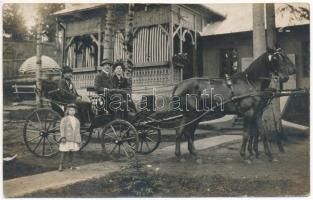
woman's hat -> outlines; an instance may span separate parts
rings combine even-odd
[[[74,103],[70,103],[69,105],[68,103],[66,107],[69,108],[73,108],[77,109],[77,105]]]
[[[125,71],[125,67],[123,63],[124,62],[116,62],[113,66],[113,70],[112,68],[113,72],[116,68],[116,67],[121,66],[123,71]]]
[[[113,64],[110,60],[106,59],[105,59],[100,62],[100,66],[109,65],[113,65]]]
[[[68,66],[64,66],[62,69],[62,73],[64,74],[65,73],[72,73],[73,71],[73,69],[72,68]]]

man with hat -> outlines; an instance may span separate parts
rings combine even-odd
[[[62,69],[62,77],[59,82],[59,88],[62,100],[66,101],[67,102],[71,102],[81,98],[81,97],[77,92],[75,87],[71,80],[73,71],[71,67],[67,66],[64,66]]]
[[[105,59],[100,63],[101,69],[100,67],[101,71],[100,73],[96,75],[94,85],[95,89],[98,94],[103,94],[106,89],[112,89],[113,87],[112,81],[110,73],[111,67],[113,63],[108,60],[109,59]]]
[[[68,66],[64,66],[62,69],[62,77],[59,82],[58,86],[60,94],[60,100],[64,102],[65,103],[75,103],[78,107],[78,113],[82,126],[83,124],[89,122],[92,117],[91,107],[91,103],[86,101],[83,101],[81,96],[77,93],[76,89],[72,81],[71,82],[72,76],[72,72],[73,72],[72,68]]]

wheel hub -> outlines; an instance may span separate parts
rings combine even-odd
[[[120,145],[124,142],[123,141],[122,138],[118,138],[114,140],[114,143]]]
[[[44,131],[40,131],[40,136],[45,137],[46,137],[50,134],[48,132]]]

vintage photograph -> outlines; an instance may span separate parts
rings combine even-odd
[[[2,75],[3,103],[2,108],[3,162],[3,196],[7,198],[43,197],[48,198],[169,197],[310,197],[310,3],[209,3],[204,4],[168,3],[86,3],[65,1],[60,3],[2,3]]]

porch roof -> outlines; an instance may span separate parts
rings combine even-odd
[[[84,3],[86,4],[78,4],[72,5],[64,9],[58,11],[54,13],[53,14],[53,15],[58,16],[66,15],[77,12],[84,11],[92,10],[98,8],[107,6],[105,5],[107,4],[96,3],[90,4]]]
[[[53,13],[53,15],[58,16],[70,15],[70,14],[78,12],[91,10],[103,7],[107,6],[105,5],[107,4],[97,3],[90,4],[84,3],[86,4],[78,4],[72,5],[66,8]],[[214,21],[225,19],[225,16],[219,12],[211,8],[204,4],[184,4],[182,5],[193,7],[205,13],[214,15],[213,20]]]

